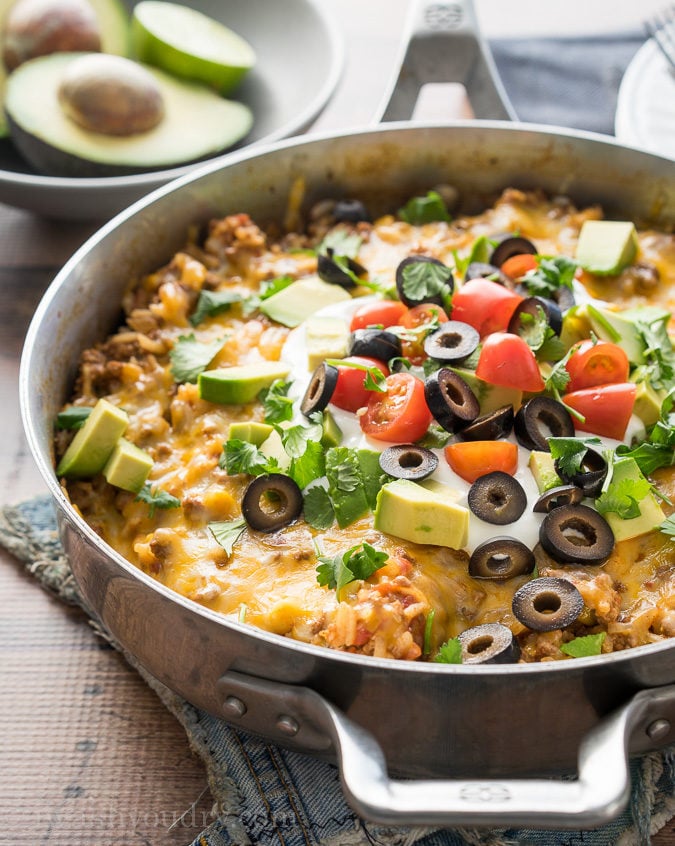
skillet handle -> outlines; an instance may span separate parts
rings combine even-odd
[[[217,682],[226,720],[305,751],[325,754],[331,751],[337,756],[343,790],[351,807],[366,819],[390,825],[491,826],[585,829],[605,824],[620,814],[630,795],[629,744],[644,751],[666,741],[675,722],[675,685],[639,691],[629,702],[600,721],[584,738],[578,751],[578,774],[575,780],[543,779],[445,780],[390,780],[383,752],[374,738],[314,690],[229,672]]]
[[[407,21],[407,26],[398,65],[374,122],[407,120],[412,117],[422,87],[430,83],[460,83],[466,89],[473,112],[479,119],[516,120],[517,116],[503,87],[489,48],[480,35],[474,10],[472,0],[452,0],[448,2],[429,0],[413,0]],[[444,117],[451,118],[466,116],[452,111],[453,96],[447,99],[449,113]],[[437,110],[435,117],[443,117]]]

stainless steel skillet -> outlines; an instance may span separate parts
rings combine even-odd
[[[665,642],[607,656],[543,665],[501,667],[412,664],[361,657],[312,647],[231,622],[167,590],[130,565],[99,539],[69,506],[52,471],[52,420],[70,389],[80,351],[110,331],[119,319],[119,302],[130,277],[158,266],[183,243],[188,226],[230,212],[245,211],[261,222],[282,218],[291,184],[299,177],[307,182],[307,203],[324,196],[361,196],[375,212],[393,208],[411,194],[442,181],[457,185],[466,203],[478,205],[508,184],[567,193],[578,202],[601,202],[609,212],[663,226],[675,223],[673,163],[588,134],[497,122],[470,122],[447,125],[391,124],[380,128],[291,141],[230,157],[227,163],[214,163],[142,200],[101,229],[66,265],[50,287],[29,329],[21,369],[21,404],[29,444],[55,502],[63,541],[81,591],[96,618],[156,677],[189,700],[241,727],[302,750],[339,759],[346,794],[359,813],[390,823],[495,824],[582,828],[600,824],[619,812],[630,787],[625,755],[675,740],[675,642]],[[578,768],[580,777],[571,783],[542,778]],[[388,770],[414,781],[390,781]]]

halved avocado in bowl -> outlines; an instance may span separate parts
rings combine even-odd
[[[29,163],[39,171],[59,176],[116,176],[163,169],[213,156],[231,147],[249,132],[253,120],[251,110],[243,104],[224,99],[206,87],[177,79],[149,66],[141,66],[152,78],[160,93],[163,104],[163,116],[152,129],[127,135],[110,134],[85,128],[68,114],[59,95],[62,82],[75,63],[96,58],[105,64],[109,60],[133,64],[128,60],[96,54],[55,53],[25,62],[8,78],[5,99],[5,108],[13,142]]]

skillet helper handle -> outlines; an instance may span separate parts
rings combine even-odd
[[[603,825],[615,818],[625,806],[630,795],[629,744],[641,749],[656,747],[666,739],[675,720],[675,685],[639,691],[629,702],[600,721],[585,737],[578,750],[578,777],[572,781],[552,779],[428,780],[390,780],[383,752],[374,737],[314,690],[229,672],[217,682],[226,720],[305,751],[326,754],[331,752],[337,757],[343,791],[351,807],[365,819],[389,825],[493,826],[584,829]]]
[[[481,119],[516,120],[516,114],[503,87],[489,48],[480,35],[472,0],[453,0],[449,2],[434,2],[430,0],[412,0],[400,59],[376,118],[376,122],[416,119],[477,117]],[[457,88],[465,89],[464,98],[458,95]],[[466,93],[471,107],[470,111],[466,109]]]

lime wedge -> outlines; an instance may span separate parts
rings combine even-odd
[[[131,33],[132,52],[140,61],[154,65],[176,76],[208,84],[224,95],[230,94],[255,63],[255,53],[246,41],[221,23],[192,8],[159,0],[142,0],[133,10]]]

